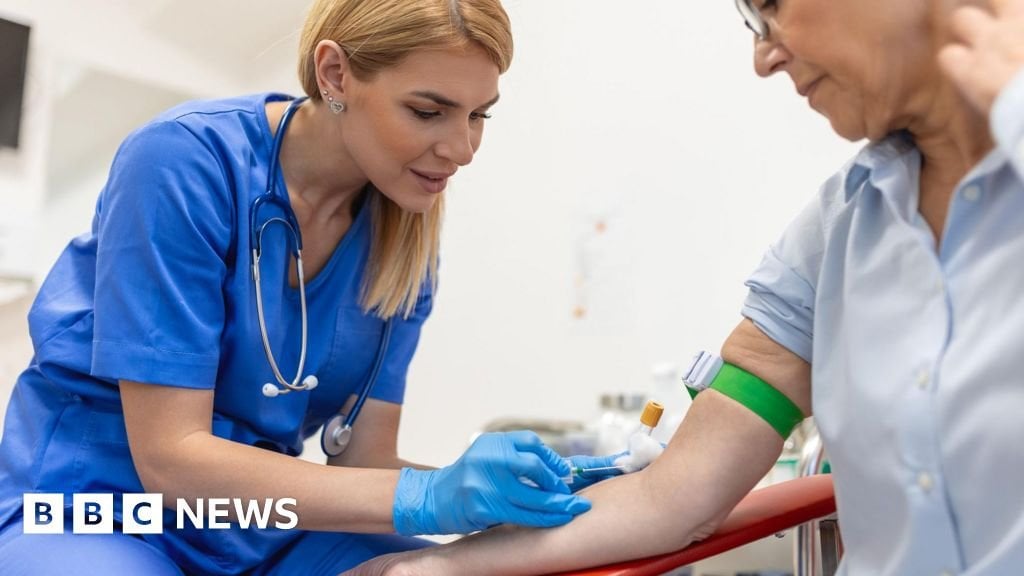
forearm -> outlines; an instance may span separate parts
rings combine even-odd
[[[256,500],[294,498],[299,529],[378,533],[393,532],[392,507],[398,474],[395,470],[341,468],[321,465],[216,437],[207,433],[196,432],[181,440],[179,446],[157,459],[146,459],[148,466],[138,470],[147,491],[163,493],[166,507],[174,507],[177,497],[192,501],[198,498],[224,497]]]
[[[359,431],[351,436],[347,448],[340,454],[327,459],[328,465],[360,468],[399,469],[409,467],[424,470],[434,469],[435,467],[410,462],[398,456],[397,444],[401,411],[401,405],[369,398],[366,403],[359,418]],[[351,396],[342,411],[348,413],[357,399]]]
[[[398,470],[402,468],[409,467],[421,470],[430,470],[438,468],[436,467],[412,462],[396,456],[382,456],[369,459],[365,461],[355,461],[349,462],[337,457],[327,459],[328,466],[362,468],[372,468],[394,470]]]
[[[603,482],[585,491],[594,508],[563,527],[547,530],[501,529],[489,531],[410,557],[412,572],[456,574],[532,574],[552,572],[666,553],[708,535],[735,505],[773,465],[782,447],[782,439],[763,421],[735,402],[712,391],[699,396],[663,455],[644,471]]]
[[[407,467],[422,470],[432,470],[437,469],[437,466],[432,466],[413,462],[400,458],[395,458],[383,466],[378,466],[382,468],[399,469]]]
[[[593,508],[567,525],[553,530],[492,530],[443,547],[387,559],[388,564],[368,567],[362,574],[376,574],[381,567],[389,574],[443,573],[448,574],[536,574],[597,565],[673,551],[708,535],[773,465],[782,449],[783,439],[765,420],[734,400],[711,389],[699,394],[663,455],[644,471],[595,485],[584,494],[592,500]],[[810,365],[770,339],[748,320],[742,321],[733,332],[721,350],[725,360],[758,376],[791,399],[806,414],[810,413]]]

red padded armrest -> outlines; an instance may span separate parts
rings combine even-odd
[[[663,555],[595,568],[562,573],[566,576],[655,576],[761,539],[809,521],[829,516],[836,511],[832,482],[830,473],[794,479],[751,492],[738,504],[712,536],[678,551]]]

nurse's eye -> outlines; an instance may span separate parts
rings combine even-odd
[[[441,116],[441,111],[433,111],[418,109],[410,106],[410,109],[415,116],[421,119],[426,120]]]
[[[470,114],[470,119],[474,121],[490,119],[492,116],[491,114],[483,112],[474,112]]]

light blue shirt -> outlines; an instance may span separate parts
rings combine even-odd
[[[814,413],[832,463],[841,529],[846,548],[840,574],[861,575],[1019,574],[1024,568],[1024,76],[1021,72],[999,97],[990,118],[997,145],[956,187],[939,247],[918,210],[920,153],[905,134],[866,147],[850,164],[826,182],[819,194],[770,249],[746,284],[751,288],[742,313],[773,339],[812,364]]]

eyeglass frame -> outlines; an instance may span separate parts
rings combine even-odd
[[[744,20],[746,27],[752,31],[759,40],[766,40],[769,35],[769,28],[767,20],[763,17],[758,9],[753,4],[751,0],[735,0],[735,6],[740,13]]]

